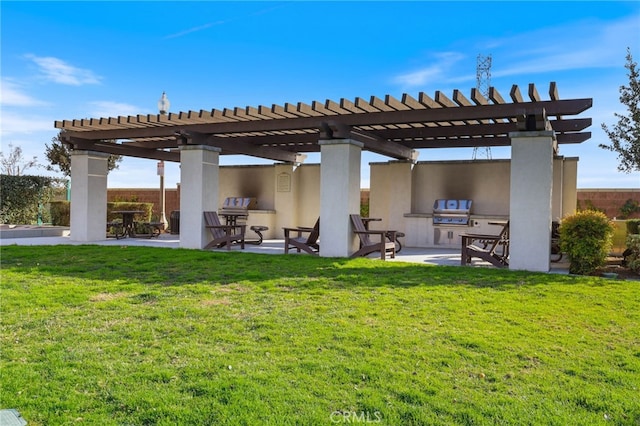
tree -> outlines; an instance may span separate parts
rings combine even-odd
[[[629,173],[635,171],[640,171],[640,72],[637,68],[637,63],[634,62],[629,47],[627,51],[625,68],[628,68],[629,86],[620,86],[620,102],[628,107],[629,115],[627,116],[616,113],[613,114],[618,118],[618,122],[611,130],[602,122],[602,128],[608,136],[611,141],[611,145],[599,144],[601,148],[618,153],[619,164],[618,170],[622,172]]]
[[[35,156],[30,160],[24,160],[21,147],[14,147],[10,142],[8,145],[10,153],[6,156],[0,151],[0,172],[5,175],[18,176],[22,175],[27,169],[40,167],[37,161],[37,157]]]
[[[71,148],[63,142],[62,135],[62,131],[56,136],[51,139],[51,145],[45,144],[45,155],[51,164],[47,165],[46,169],[50,171],[58,171],[69,177],[71,174]],[[119,168],[119,164],[122,160],[122,156],[115,155],[111,154],[108,159],[108,171]]]

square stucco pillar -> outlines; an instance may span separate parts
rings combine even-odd
[[[72,150],[71,155],[71,180],[72,184],[70,212],[70,239],[74,241],[85,242],[97,241],[106,239],[107,205],[107,194],[108,154],[97,152],[81,150]]]
[[[348,139],[338,139],[336,140],[323,140],[319,141],[321,148],[320,222],[320,257],[347,257],[357,250],[357,240],[352,231],[352,227],[349,215],[360,213],[360,191],[361,151],[364,144]]]
[[[274,234],[276,238],[284,238],[284,234],[283,227],[288,227],[303,226],[299,224],[298,209],[298,180],[294,169],[294,165],[289,163],[275,165],[275,207],[276,213]],[[303,225],[307,227],[312,225]]]
[[[204,228],[204,211],[217,211],[219,176],[219,148],[202,145],[184,145],[180,147],[181,163],[180,216],[180,247],[185,248],[202,249],[212,239],[208,230]]]
[[[553,162],[555,140],[554,131],[542,131],[510,132],[511,144],[510,201],[510,254],[509,269],[522,270],[548,272],[550,268],[550,248],[552,212]]]

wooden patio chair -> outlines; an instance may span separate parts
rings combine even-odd
[[[508,255],[509,257],[509,222],[507,221],[498,235],[474,234],[462,234],[461,257],[461,265],[465,266],[471,262],[472,257],[476,257],[486,261],[497,267],[507,267],[509,264]]]
[[[359,214],[351,214],[350,216],[353,226],[353,230],[358,236],[360,240],[360,249],[351,255],[351,257],[355,257],[366,256],[375,252],[380,252],[380,256],[382,260],[386,260],[387,254],[391,258],[395,258],[396,248],[395,242],[396,240],[396,231],[392,230],[367,230],[361,217]],[[379,236],[379,241],[374,241],[370,238],[373,234]]]
[[[245,249],[245,236],[246,224],[228,225],[222,225],[216,211],[208,211],[204,212],[205,226],[211,233],[213,240],[207,244],[204,249],[219,248],[226,246],[227,250],[230,250],[232,243],[240,243],[241,249]]]
[[[313,228],[303,227],[291,228],[285,227],[283,228],[285,236],[285,247],[284,251],[287,255],[290,249],[296,249],[299,254],[301,250],[313,255],[319,255],[319,246],[318,242],[320,223],[320,219],[318,218]],[[308,234],[305,238],[304,234]]]

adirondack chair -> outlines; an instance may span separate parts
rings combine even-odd
[[[313,255],[319,255],[319,246],[318,241],[319,235],[320,219],[318,218],[313,228],[304,227],[290,228],[285,227],[283,228],[285,236],[285,247],[284,252],[288,255],[289,249],[295,248],[299,254],[301,250]],[[305,238],[304,234],[308,234]]]
[[[468,265],[471,261],[472,257],[476,257],[486,261],[497,267],[507,267],[509,263],[508,259],[509,253],[509,222],[507,221],[498,235],[472,234],[462,234],[461,257],[461,265]]]
[[[357,234],[360,240],[360,249],[351,255],[351,257],[355,257],[366,256],[375,252],[380,252],[380,256],[382,260],[386,260],[387,254],[391,258],[395,258],[396,248],[395,242],[396,240],[396,231],[392,230],[367,230],[360,215],[356,214],[351,214],[350,216],[353,227],[353,231]],[[379,236],[372,240],[371,235]],[[372,241],[378,239],[380,241]]]
[[[211,233],[213,240],[206,245],[205,249],[226,247],[230,251],[232,243],[240,243],[241,249],[245,249],[245,236],[246,224],[228,225],[222,225],[216,211],[209,211],[204,212],[205,226]]]

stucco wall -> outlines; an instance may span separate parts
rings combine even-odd
[[[379,229],[396,229],[405,233],[407,246],[429,247],[434,245],[459,246],[458,233],[469,231],[466,227],[443,233],[441,228],[433,228],[431,216],[435,199],[469,199],[473,200],[472,213],[473,233],[492,233],[496,230],[488,223],[498,219],[505,219],[509,217],[510,205],[510,187],[511,161],[507,159],[495,160],[418,162],[413,168],[400,162],[371,163],[370,216],[383,218],[383,222],[376,222],[373,226]],[[577,158],[555,157],[553,164],[554,174],[553,185],[552,216],[555,221],[576,210]]]
[[[221,166],[219,176],[219,193],[218,206],[221,207],[225,199],[229,197],[253,197],[257,199],[257,209],[262,210],[275,210],[274,199],[274,167],[271,165],[260,165],[258,166]]]
[[[371,188],[369,192],[371,217],[380,217],[384,221],[371,224],[375,228],[397,229],[407,234],[405,242],[407,246],[429,246],[440,240],[439,234],[430,224],[434,201],[441,198],[473,200],[474,232],[494,232],[493,227],[487,224],[490,220],[509,217],[510,160],[496,160],[419,162],[412,167],[410,163],[397,161],[370,164]],[[272,228],[264,235],[268,238],[283,238],[282,226],[313,226],[320,213],[320,164],[305,164],[294,169],[291,165],[220,166],[219,208],[226,197],[256,197],[259,211],[249,217],[248,225],[261,224]],[[553,220],[575,211],[576,206],[577,158],[556,157],[554,161],[553,201]],[[152,194],[157,198],[158,190],[109,190],[109,199],[137,195],[140,201],[154,202]],[[167,189],[167,216],[173,209],[173,197],[179,198],[179,190]],[[278,174],[288,176],[290,188],[278,187]],[[452,245],[460,242],[455,233],[449,240]],[[636,194],[640,198],[640,190]]]
[[[434,201],[440,199],[473,199],[473,213],[480,214],[508,215],[509,209],[509,198],[510,160],[480,160],[478,161],[462,161],[420,162],[414,166],[412,200],[412,212],[432,212]]]

